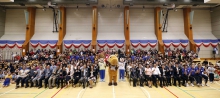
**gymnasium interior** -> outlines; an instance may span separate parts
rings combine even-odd
[[[13,61],[15,56],[25,56],[28,51],[36,51],[39,49],[52,50],[58,55],[67,50],[86,50],[97,51],[101,49],[105,50],[120,49],[126,53],[130,53],[132,49],[137,51],[138,49],[145,50],[154,49],[163,55],[168,50],[184,49],[195,52],[198,56],[192,61],[195,63],[202,63],[205,59],[210,63],[219,65],[220,55],[219,56],[220,44],[220,0],[0,0],[0,61]],[[68,87],[48,89],[49,88],[21,88],[15,89],[16,85],[11,83],[8,87],[2,87],[3,80],[1,81],[0,90],[0,98],[85,98],[208,98],[219,98],[220,94],[220,81],[215,81],[212,83],[208,82],[208,86],[204,86],[200,87],[194,86],[185,87],[171,86],[160,88],[154,87],[150,88],[146,86],[140,87],[138,84],[135,88],[128,82],[130,82],[129,78],[125,77],[126,81],[118,82],[117,86],[108,86],[109,77],[107,68],[106,67],[105,82],[100,82],[97,78],[97,82],[93,88],[86,87],[85,89],[79,85]]]

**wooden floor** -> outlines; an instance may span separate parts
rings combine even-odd
[[[162,88],[158,88],[152,87],[154,88],[142,87],[138,87],[140,86],[134,87],[130,86],[128,82],[127,81],[125,82],[118,82],[118,86],[108,86],[108,82],[98,82],[96,86],[92,89],[88,88],[84,89],[81,87],[72,88],[72,87],[67,88],[63,89],[55,89],[57,88],[51,89],[47,89],[41,88],[43,89],[31,88],[24,88],[14,89],[15,85],[13,84],[6,88],[0,88],[0,98],[208,98],[206,97],[213,98],[219,98],[220,94],[220,83],[219,81],[212,84],[208,83],[209,86],[201,87],[196,87],[198,86],[192,87],[174,87],[176,86]],[[106,74],[106,80],[108,80],[108,74]]]

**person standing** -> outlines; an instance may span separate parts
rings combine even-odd
[[[120,61],[118,65],[119,65],[119,81],[126,81],[124,80],[125,74],[125,65],[124,58],[120,58]]]
[[[104,82],[105,80],[105,70],[106,64],[104,60],[104,58],[100,58],[100,60],[98,64],[99,66],[99,70],[100,78],[100,82]]]
[[[211,83],[213,83],[214,79],[214,73],[216,69],[212,66],[214,65],[212,63],[208,69],[209,75],[210,84]]]
[[[135,67],[133,63],[132,66],[130,73],[131,71],[130,78],[134,79],[133,80],[133,87],[136,87],[137,79],[138,78],[137,75],[138,74],[137,71],[136,67]]]

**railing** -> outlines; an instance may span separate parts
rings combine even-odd
[[[1,49],[0,52],[0,60],[14,60],[14,57],[17,55],[21,56],[22,54],[22,50],[18,48],[14,48],[10,49],[11,48],[3,48],[5,49]]]

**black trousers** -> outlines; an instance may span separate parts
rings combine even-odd
[[[133,86],[136,86],[137,82],[137,78],[133,77],[132,80],[133,78]]]
[[[167,84],[170,84],[170,87],[172,85],[171,82],[171,76],[166,76],[167,80]]]
[[[45,88],[47,88],[48,82],[48,81],[50,77],[45,77],[44,82],[45,86],[44,84]]]
[[[18,77],[16,80],[16,86],[18,86],[20,81],[21,81],[21,85],[23,88],[25,81],[26,77],[22,78],[23,77]]]
[[[80,78],[81,77],[75,77],[74,80],[74,85],[75,85],[79,82]]]
[[[196,82],[198,84],[202,84],[202,75],[198,74],[196,74],[196,78],[195,76]]]
[[[139,77],[140,82],[140,86],[144,86],[143,85],[145,78],[143,75]]]
[[[184,84],[188,83],[189,77],[188,79],[188,75],[184,75],[186,74],[182,75],[181,80],[182,78],[183,83],[182,81],[182,85],[186,85]]]
[[[43,75],[39,80],[39,85],[37,86],[42,87],[42,80],[46,79],[45,78]]]
[[[207,84],[208,80],[208,76],[204,75],[202,75],[202,78],[206,79],[205,80],[205,84]]]
[[[213,82],[214,80],[214,74],[213,73],[209,73],[209,78],[210,82]]]
[[[169,84],[167,84],[167,80],[166,76],[161,76],[161,82],[162,80],[161,85],[165,85],[164,86]]]
[[[64,78],[62,77],[57,77],[57,80],[56,82],[58,89],[61,83],[61,89],[63,86]]]
[[[158,76],[160,75],[152,75],[153,77],[153,83],[157,88],[157,78],[160,82],[160,86],[162,86],[162,82],[161,77]]]
[[[174,84],[176,87],[176,81],[178,81],[178,84],[181,85],[181,76],[179,75],[174,75]]]
[[[25,80],[26,87],[29,87],[29,82],[28,84],[29,80],[31,84],[31,87],[33,87],[33,82],[31,77],[27,77]]]
[[[196,78],[196,76],[195,75],[191,75],[190,77],[189,75],[189,79],[192,84],[193,82]]]

